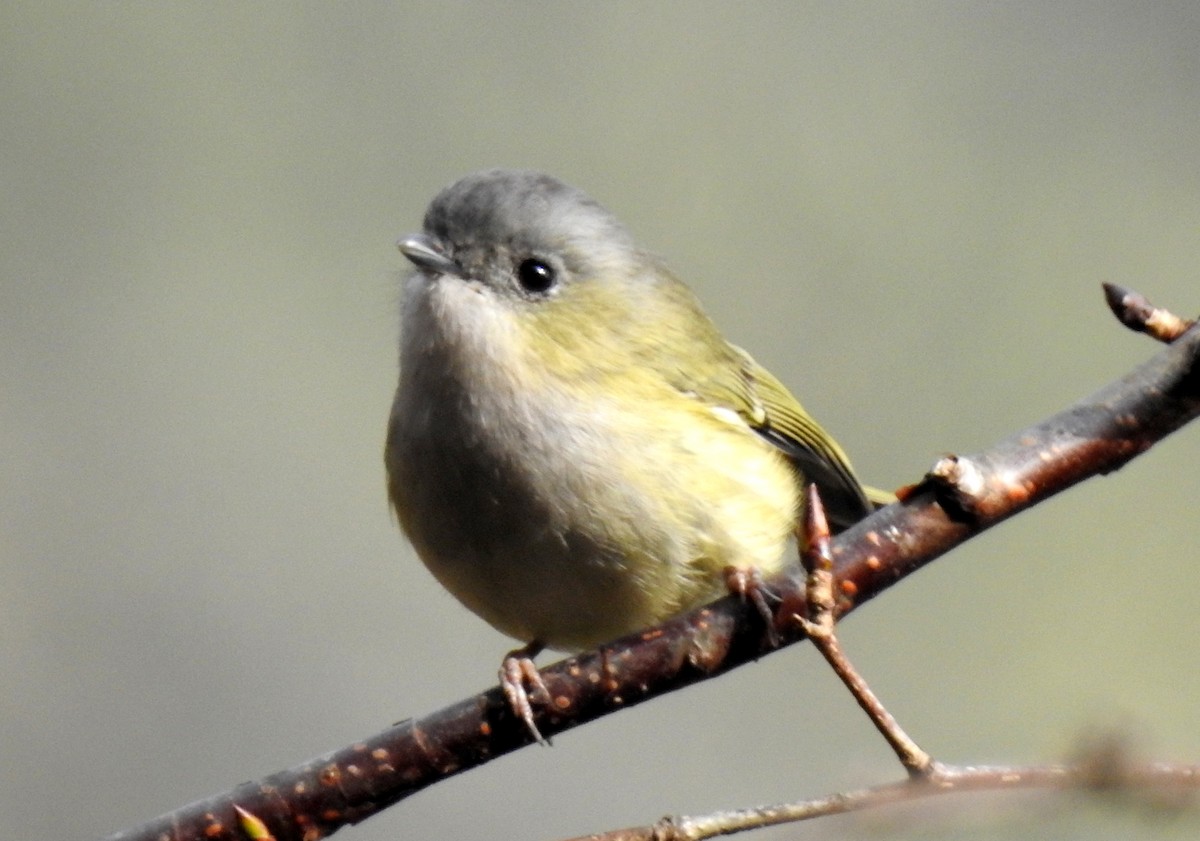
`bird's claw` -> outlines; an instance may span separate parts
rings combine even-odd
[[[730,566],[725,569],[725,584],[730,593],[750,602],[763,619],[768,643],[773,647],[779,646],[780,638],[775,626],[775,613],[770,603],[780,601],[779,596],[767,587],[759,570],[755,567],[740,567]]]
[[[544,648],[541,644],[532,643],[522,648],[512,651],[503,660],[499,674],[500,684],[510,708],[514,715],[521,720],[536,742],[549,746],[549,742],[535,725],[533,705],[548,706],[551,702],[551,696],[532,658]]]

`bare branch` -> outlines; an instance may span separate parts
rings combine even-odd
[[[1180,803],[1200,785],[1200,766],[1186,764],[1113,762],[1110,753],[1095,757],[1087,756],[1070,765],[1015,766],[941,766],[930,776],[916,776],[900,781],[788,804],[718,812],[701,816],[671,816],[647,826],[626,828],[577,838],[570,841],[694,841],[787,823],[886,806],[907,801],[945,795],[985,791],[1042,790],[1090,790],[1147,793],[1156,797],[1175,793]],[[1103,764],[1104,774],[1098,776],[1095,768]]]
[[[980,453],[946,460],[925,480],[902,493],[902,502],[881,510],[831,541],[836,615],[840,617],[977,533],[1087,478],[1112,472],[1200,414],[1200,329],[1193,328],[1145,364],[1090,397]],[[425,787],[528,744],[532,738],[526,724],[513,718],[499,686],[423,718],[403,722],[365,741],[189,806],[110,837],[110,841],[219,841],[240,837],[237,807],[257,818],[278,841],[312,841],[363,819]],[[761,618],[752,605],[728,597],[692,613],[541,670],[552,704],[538,711],[537,728],[548,736],[659,695],[718,675],[770,653]],[[787,617],[804,610],[804,586],[798,571],[769,580],[768,587],[783,600],[775,633],[782,648],[804,638],[803,631]]]

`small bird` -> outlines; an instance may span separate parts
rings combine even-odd
[[[507,657],[500,676],[515,710],[537,735],[524,685],[545,692],[530,659],[544,647],[579,650],[658,623],[724,594],[729,569],[766,574],[782,569],[800,509],[803,482],[816,483],[835,529],[849,526],[892,497],[861,486],[844,452],[775,377],[723,337],[689,290],[657,257],[637,246],[627,229],[606,209],[579,190],[541,172],[495,169],[469,174],[440,191],[427,210],[422,231],[400,239],[399,248],[416,269],[406,282],[401,313],[400,370],[385,449],[389,496],[402,528],[429,570],[463,604],[499,630],[527,644]]]

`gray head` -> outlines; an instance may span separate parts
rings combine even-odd
[[[469,174],[443,189],[434,199],[426,212],[423,233],[406,237],[399,242],[402,252],[421,270],[435,274],[450,274],[483,284],[502,295],[535,296],[551,295],[561,283],[607,275],[616,268],[625,276],[640,256],[627,229],[607,210],[583,192],[539,171],[492,169]]]

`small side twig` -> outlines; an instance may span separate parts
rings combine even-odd
[[[806,591],[807,617],[792,613],[791,620],[797,622],[889,744],[912,778],[934,778],[941,770],[941,766],[910,737],[887,710],[846,656],[836,635],[835,600],[833,596],[834,573],[830,544],[831,536],[823,505],[816,484],[807,487],[806,507],[802,531],[798,538],[801,549],[801,562],[807,574]]]

